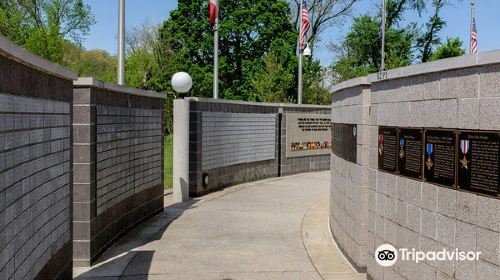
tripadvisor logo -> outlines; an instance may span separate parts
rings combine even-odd
[[[389,244],[383,244],[378,247],[375,253],[375,258],[377,263],[382,266],[387,267],[391,266],[395,264],[397,260],[397,253],[398,253],[395,247]]]
[[[377,249],[374,256],[377,263],[382,266],[387,267],[394,265],[397,262],[398,258],[403,261],[413,261],[417,263],[425,260],[432,261],[466,261],[464,260],[471,261],[478,260],[482,252],[466,252],[456,249],[452,251],[444,249],[437,251],[431,251],[425,252],[414,249],[401,248],[398,250],[390,244],[382,244]]]

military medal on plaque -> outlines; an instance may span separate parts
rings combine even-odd
[[[378,147],[379,155],[382,156],[383,156],[384,152],[384,135],[379,135],[379,149]]]
[[[467,153],[469,152],[470,146],[470,140],[460,140],[460,146],[462,154],[464,155],[463,159],[460,160],[461,165],[462,164],[461,168],[463,169],[467,169],[468,171],[468,166],[469,162],[467,159]]]
[[[431,157],[433,153],[434,144],[428,143],[426,145],[426,150],[427,158],[426,165],[429,171],[433,166],[433,162]]]
[[[400,144],[400,148],[399,155],[401,159],[403,159],[405,155],[404,149],[405,143],[405,139],[403,138],[401,138],[399,144]]]

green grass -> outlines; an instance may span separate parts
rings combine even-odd
[[[173,184],[173,135],[167,135],[166,137],[165,135],[164,156],[164,179],[165,189],[169,189],[172,188]]]

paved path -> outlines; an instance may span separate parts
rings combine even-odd
[[[104,279],[102,280],[133,279],[235,279],[364,279],[364,275],[356,274],[334,246],[328,231],[327,221],[329,189],[329,172],[319,172],[266,180],[229,188],[223,191],[211,194],[185,204],[172,204],[168,202],[171,196],[166,197],[166,211],[149,220],[123,238],[100,259],[98,264],[89,269],[75,268],[74,275],[79,279]]]

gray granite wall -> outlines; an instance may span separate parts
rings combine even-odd
[[[332,155],[332,199],[330,221],[332,233],[347,256],[373,279],[496,279],[500,273],[500,200],[496,197],[481,195],[454,188],[448,188],[378,170],[378,126],[386,126],[489,130],[500,131],[500,71],[500,53],[493,52],[445,60],[388,71],[381,79],[375,75],[370,75],[366,80],[370,86],[369,110],[360,112],[356,107],[342,103],[346,100],[366,100],[363,91],[355,91],[365,82],[361,80],[349,81],[336,87],[332,95],[333,103],[332,115],[333,119],[343,115],[355,122],[360,116],[368,127],[366,133],[369,156],[360,156],[354,166]],[[425,252],[442,250],[481,251],[478,261],[425,261],[418,263],[410,261],[398,261],[393,267],[382,267],[375,262],[374,253],[377,247],[387,242],[398,248],[414,248]],[[366,204],[356,203],[358,186],[357,178],[361,178],[364,186],[368,186],[368,199]],[[360,229],[365,237],[364,241],[365,247],[359,246],[356,237],[359,233],[354,229]],[[360,221],[351,218],[353,211],[363,215]],[[364,263],[356,260],[358,254],[366,256]],[[357,167],[366,163],[367,167],[361,170]]]
[[[190,98],[189,132],[189,193],[192,198],[229,186],[261,179],[312,171],[327,170],[329,166],[329,155],[290,158],[286,158],[286,113],[316,113],[321,114],[330,113],[330,108],[326,106],[299,106],[295,105],[224,101],[198,98]]]
[[[276,114],[237,113],[219,112],[202,112],[202,170],[209,170],[239,164],[260,161],[273,160],[275,157]]]
[[[71,125],[72,79],[77,78],[74,74],[26,52],[0,35],[0,230],[0,279],[72,279],[72,225],[71,221],[72,209],[72,134]]]
[[[224,102],[200,101],[190,100],[189,154],[189,193],[192,198],[233,185],[265,178],[276,177],[278,173],[277,162],[278,151],[276,130],[278,126],[277,118],[278,108],[267,106],[249,105]],[[204,120],[214,125],[218,125],[215,121],[206,117],[215,115],[238,116],[242,122],[246,123],[259,118],[266,120],[266,128],[264,133],[266,137],[265,146],[266,150],[263,154],[253,142],[254,138],[248,138],[254,127],[241,126],[238,130],[228,129],[220,131],[219,137],[212,137],[208,132],[203,133],[203,127],[207,128],[207,124],[203,124]],[[230,143],[241,135],[246,136],[238,141],[245,144],[249,149],[253,149],[256,153],[261,154],[261,158],[246,158],[246,154],[253,154],[251,150],[247,153],[236,147],[237,142],[233,148],[234,154],[225,154],[232,144]],[[221,124],[226,126],[237,123],[227,120]],[[221,147],[218,151],[211,151],[215,146]],[[209,141],[203,139],[203,135],[211,137]],[[268,129],[272,126],[272,132]]]
[[[75,82],[74,98],[75,164],[74,201],[75,208],[74,219],[74,263],[78,266],[89,266],[120,236],[139,222],[163,210],[163,99],[161,95],[112,85],[89,79],[81,79]]]
[[[357,136],[356,159],[353,163],[334,154],[331,155],[331,197],[330,228],[336,241],[354,266],[360,271],[366,271],[367,259],[367,232],[368,194],[369,184],[368,180],[369,166],[368,158],[369,152],[369,136],[370,90],[365,79],[360,79],[357,86],[336,92],[332,97],[332,117],[333,123],[344,124],[357,124]]]

